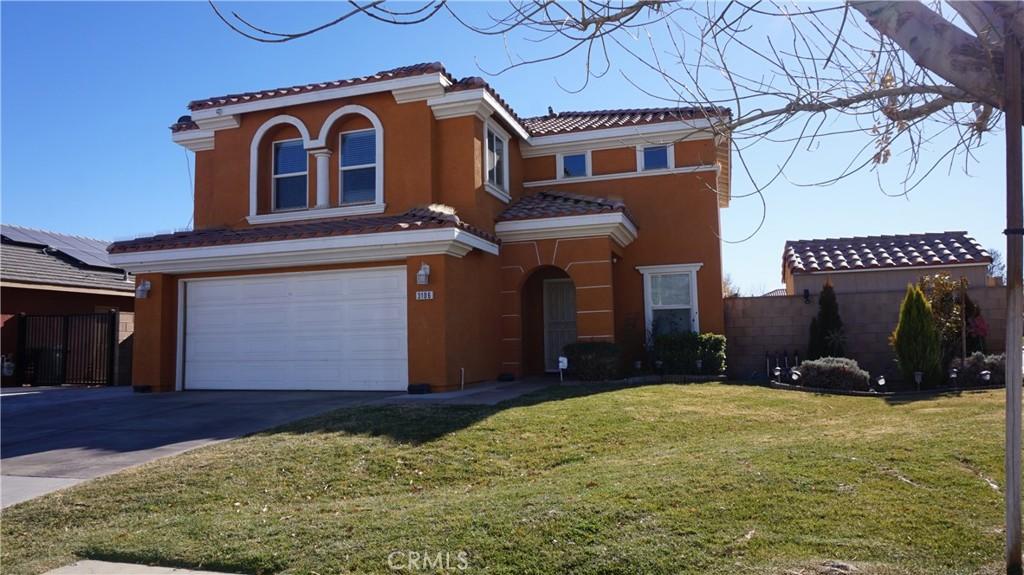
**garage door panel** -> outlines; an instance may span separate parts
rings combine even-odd
[[[408,365],[405,270],[395,268],[384,270],[360,270],[191,281],[186,286],[184,386],[189,389],[303,389],[404,390],[408,382]]]

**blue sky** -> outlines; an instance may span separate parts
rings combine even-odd
[[[484,75],[522,116],[544,114],[549,105],[558,110],[661,106],[626,80],[654,83],[629,56],[613,53],[612,71],[575,95],[558,86],[576,86],[582,77],[580,58],[574,57],[516,69],[496,77],[484,74],[506,61],[502,39],[474,35],[444,17],[416,27],[392,27],[363,20],[284,45],[264,45],[237,36],[217,20],[206,3],[0,3],[0,97],[2,161],[0,180],[3,222],[116,240],[187,227],[191,217],[190,155],[171,142],[167,127],[184,112],[189,100],[218,94],[357,76],[414,62],[442,61],[455,76]],[[863,173],[826,188],[793,185],[831,177],[844,167],[854,149],[868,142],[862,137],[829,140],[799,156],[786,175],[765,192],[767,211],[764,227],[748,242],[723,244],[724,268],[747,295],[778,287],[782,247],[786,239],[967,229],[986,247],[1002,250],[1005,217],[1002,136],[990,133],[968,176],[960,169],[941,168],[908,197],[887,197],[874,173]],[[297,30],[336,15],[339,3],[294,4],[228,4],[256,22]],[[754,197],[736,200],[721,214],[725,240],[742,239],[755,229],[763,214],[760,200]],[[763,144],[747,153],[752,170],[769,174],[779,160],[778,146]],[[459,11],[480,18],[500,4],[457,4]],[[738,169],[733,191],[740,196],[753,188]],[[883,182],[898,176],[900,157],[883,169]],[[528,43],[518,42],[516,49],[531,49]]]

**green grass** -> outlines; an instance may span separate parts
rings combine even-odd
[[[390,573],[387,556],[396,550],[451,554],[450,572],[527,574],[534,573],[819,573],[830,559],[851,563],[866,573],[998,573],[1002,547],[1002,391],[979,392],[897,404],[874,398],[825,396],[752,387],[707,384],[633,387],[555,387],[496,407],[411,405],[352,408],[149,464],[7,509],[2,516],[2,572],[38,573],[82,557],[250,573]],[[456,553],[465,551],[469,568],[459,572]]]

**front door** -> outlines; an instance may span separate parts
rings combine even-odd
[[[546,279],[543,283],[544,348],[545,354],[545,371],[550,372],[558,372],[558,359],[565,345],[576,342],[576,321],[575,288],[571,279]]]

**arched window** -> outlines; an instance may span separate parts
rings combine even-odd
[[[270,148],[271,193],[270,211],[302,209],[307,206],[308,154],[306,150],[310,148],[311,140],[305,124],[299,119],[289,115],[280,115],[269,119],[260,126],[254,134],[251,143],[250,154],[249,208],[250,220],[258,216],[259,205],[260,169],[261,164],[266,169],[267,164],[260,161],[260,147],[265,136],[274,128],[286,124],[293,125],[301,137],[274,141]]]
[[[338,207],[348,213],[378,213],[384,211],[384,164],[383,129],[380,120],[371,110],[359,105],[346,105],[334,111],[325,121],[316,140],[312,143],[312,147],[324,147],[328,145],[327,139],[332,137],[331,132],[333,125],[344,117],[354,115],[361,116],[370,122],[370,127],[350,130],[343,130],[338,134],[336,167],[338,176],[337,199]]]

